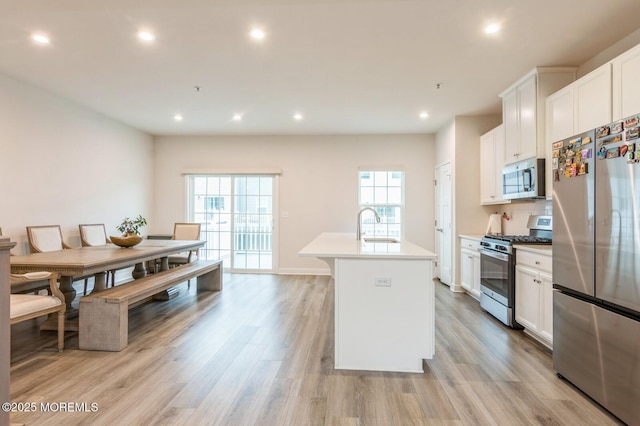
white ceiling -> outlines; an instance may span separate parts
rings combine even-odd
[[[43,88],[150,134],[318,134],[433,133],[455,116],[500,113],[498,93],[536,66],[579,65],[640,27],[640,1],[634,0],[147,0],[0,0],[0,72]],[[137,41],[136,34],[140,28],[152,30],[158,38],[150,45]],[[498,36],[485,36],[483,26],[494,19],[501,22],[503,30]],[[38,46],[29,39],[33,31],[45,32],[52,39],[49,46]],[[261,43],[247,37],[252,26],[260,26],[268,35]],[[294,112],[302,112],[305,118],[297,123],[291,118]],[[427,121],[417,118],[421,110],[430,112]],[[241,122],[231,120],[233,113],[244,113]],[[172,120],[176,112],[184,115],[182,123]]]

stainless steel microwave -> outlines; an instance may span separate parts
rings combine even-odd
[[[545,163],[545,159],[530,159],[508,165],[503,168],[502,178],[503,198],[509,200],[526,199],[545,198],[545,173],[544,169]]]

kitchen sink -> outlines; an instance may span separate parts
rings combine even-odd
[[[394,238],[378,237],[364,237],[364,242],[371,243],[400,243],[400,240]]]

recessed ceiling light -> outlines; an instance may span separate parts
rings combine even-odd
[[[257,40],[259,40],[264,39],[266,34],[265,33],[263,30],[256,28],[250,32],[251,37]]]
[[[42,34],[33,34],[31,38],[32,38],[32,40],[40,44],[49,44],[50,42],[49,38],[46,36]]]
[[[181,114],[177,114],[175,115],[174,116],[174,120],[179,122],[183,120],[183,116]]]
[[[484,32],[487,34],[494,34],[500,31],[500,25],[497,23],[493,23],[488,25],[484,28]]]
[[[242,114],[234,114],[232,118],[235,121],[241,121],[242,119]]]
[[[424,120],[425,119],[429,117],[429,114],[426,112],[422,112],[419,114],[419,118]]]
[[[303,115],[300,113],[295,113],[293,117],[295,120],[299,121],[303,119]]]
[[[140,40],[147,41],[151,41],[155,40],[155,36],[151,33],[147,31],[139,31],[137,35]]]

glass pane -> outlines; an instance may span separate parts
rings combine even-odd
[[[245,211],[248,213],[258,213],[259,211],[259,197],[257,196],[249,196],[245,197]]]
[[[247,260],[246,253],[242,252],[240,253],[236,251],[234,254],[233,263],[235,268],[246,268],[247,266]]]
[[[377,204],[385,204],[388,202],[387,199],[387,188],[385,187],[375,187],[374,194],[374,202]]]
[[[385,186],[387,186],[387,182],[388,172],[374,172],[374,183],[376,187]]]
[[[374,203],[374,192],[372,187],[369,187],[365,188],[361,188],[360,193],[360,204],[370,204]]]
[[[219,191],[217,192],[221,195],[231,195],[231,178],[227,177],[223,177],[225,178],[221,178]]]
[[[260,195],[272,195],[273,179],[272,177],[260,177]]]
[[[402,185],[402,172],[389,172],[389,175],[388,186],[401,187]]]
[[[246,190],[247,195],[259,195],[260,185],[260,178],[258,177],[248,177],[247,179],[246,177],[247,187],[247,192]]]
[[[234,178],[235,184],[235,194],[236,196],[241,195],[246,195],[246,178],[244,177],[236,177]]]
[[[401,188],[399,187],[392,187],[388,188],[388,198],[387,203],[392,204],[401,204],[402,202],[402,195]]]
[[[371,172],[359,172],[360,184],[361,188],[363,186],[373,186],[373,176]]]
[[[260,197],[259,198],[259,207],[258,211],[262,214],[271,214],[272,212],[272,197],[270,196],[262,196]]]
[[[259,268],[264,270],[268,270],[272,269],[272,257],[271,253],[262,253],[260,256],[260,263]]]
[[[206,193],[206,179],[198,177],[193,177],[193,186],[194,194],[201,194]]]
[[[247,261],[246,266],[249,269],[259,269],[260,262],[259,264],[260,257],[259,253],[247,253],[247,258],[246,256]]]

